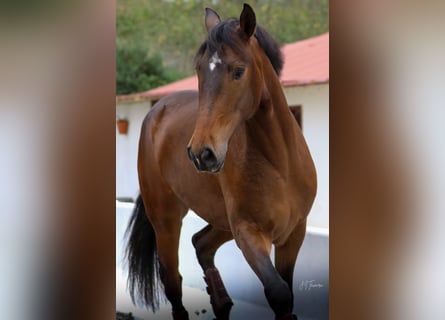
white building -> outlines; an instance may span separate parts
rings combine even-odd
[[[308,221],[308,225],[327,228],[329,224],[329,32],[316,37],[285,45],[282,49],[285,60],[284,67],[280,78],[289,106],[294,106],[300,114],[303,132],[312,154],[318,174],[318,190],[316,199]],[[116,133],[116,198],[134,198],[138,195],[137,160],[138,143],[141,124],[146,114],[154,103],[165,95],[181,90],[197,89],[197,77],[193,76],[146,92],[128,95],[117,96],[117,118],[127,118],[129,125],[127,134]]]

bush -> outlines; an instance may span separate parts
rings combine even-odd
[[[145,91],[154,88],[181,78],[181,74],[169,69],[163,67],[162,57],[158,54],[151,56],[147,56],[147,50],[141,46],[131,46],[121,45],[116,48],[116,95],[133,93]]]

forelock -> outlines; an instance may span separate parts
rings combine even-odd
[[[220,23],[210,30],[207,40],[207,44],[210,54],[212,54],[217,50],[218,52],[223,44],[229,47],[238,54],[242,54],[242,47],[243,43],[241,39],[238,35],[239,25],[239,19],[231,18]]]
[[[209,52],[209,56],[211,56],[216,52],[220,52],[222,45],[227,46],[237,54],[243,57],[244,53],[243,50],[244,40],[238,35],[240,22],[235,18],[231,18],[221,22],[211,29],[208,34],[208,38],[201,45],[195,57],[195,66],[197,61],[204,53],[207,49]],[[262,27],[257,26],[255,36],[257,39],[260,46],[268,57],[275,71],[279,76],[283,66],[283,57],[279,45]]]

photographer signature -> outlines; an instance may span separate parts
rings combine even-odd
[[[309,291],[313,288],[322,288],[323,286],[323,285],[319,283],[315,283],[315,280],[303,280],[300,282],[299,289],[301,291]]]

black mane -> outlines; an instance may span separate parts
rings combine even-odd
[[[242,38],[236,35],[239,25],[239,20],[235,18],[230,18],[220,23],[210,30],[207,40],[199,47],[196,57],[198,57],[202,55],[207,48],[211,56],[223,43],[227,45],[238,54],[242,54]],[[269,34],[265,29],[257,25],[256,27],[255,36],[261,48],[262,48],[269,59],[277,75],[279,76],[284,63],[282,54],[278,44]]]

